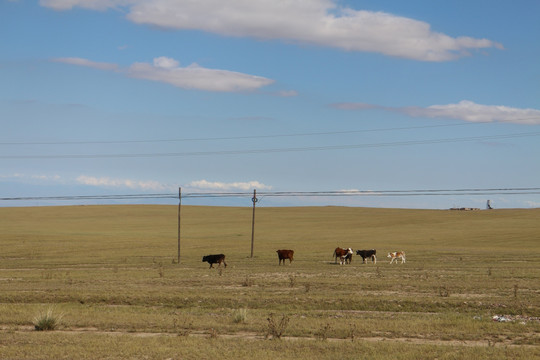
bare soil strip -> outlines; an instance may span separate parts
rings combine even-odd
[[[328,338],[323,341],[336,342],[367,341],[368,342],[388,342],[405,343],[421,345],[452,346],[477,347],[515,347],[540,348],[540,346],[534,345],[528,345],[514,344],[507,340],[496,339],[476,340],[449,340],[435,339],[413,338],[391,338],[378,336],[370,337],[355,337],[353,338]],[[74,328],[70,329],[53,330],[57,333],[76,335],[87,334],[89,333],[112,336],[129,336],[145,338],[146,337],[176,337],[183,336],[177,333],[163,332],[145,332],[118,330],[110,331],[100,330],[96,328]],[[266,340],[272,338],[259,333],[245,332],[241,332],[225,334],[217,334],[211,330],[205,331],[191,331],[185,336],[194,337],[199,337],[233,339],[258,340]],[[23,333],[35,331],[34,326],[13,326],[0,326],[0,332],[12,332]],[[322,340],[315,337],[282,336],[281,340],[291,341],[308,340]],[[528,335],[534,336],[533,333]]]

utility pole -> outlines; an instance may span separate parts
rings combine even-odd
[[[181,232],[181,202],[182,198],[181,191],[181,187],[179,187],[179,196],[178,215],[178,241],[177,260],[178,264],[180,264],[180,256]]]
[[[254,189],[253,198],[252,197],[253,206],[252,225],[251,245],[251,258],[253,258],[254,242],[255,221],[255,212],[256,204],[258,200],[256,196],[256,189]]]

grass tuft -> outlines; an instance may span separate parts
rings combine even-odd
[[[253,286],[253,280],[248,276],[246,276],[244,281],[243,281],[241,285],[244,287],[249,287]]]
[[[283,314],[281,319],[279,320],[275,318],[272,312],[267,319],[268,323],[268,327],[267,332],[265,337],[269,339],[270,335],[273,339],[281,339],[288,325],[290,319],[287,315]]]
[[[247,320],[247,309],[245,308],[241,308],[243,309],[238,309],[234,311],[233,318],[233,322],[238,324],[239,323],[245,323]]]
[[[440,286],[439,289],[439,296],[444,297],[449,297],[450,295],[449,289],[445,286]]]
[[[296,283],[296,279],[294,275],[290,275],[289,278],[289,285],[291,288],[295,287]]]
[[[328,336],[331,329],[331,325],[329,323],[325,323],[327,324],[325,325],[315,334],[318,340],[325,341],[327,340],[329,336]]]
[[[60,323],[63,316],[62,314],[55,314],[52,308],[50,308],[45,311],[40,312],[34,319],[33,323],[36,331],[49,331],[56,330]]]

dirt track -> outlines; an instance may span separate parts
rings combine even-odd
[[[372,337],[336,338],[328,338],[323,341],[338,342],[365,341],[370,342],[391,342],[424,345],[460,346],[469,347],[517,347],[538,348],[540,346],[515,344],[507,340],[501,339],[469,340],[448,340],[436,339],[414,338],[394,338],[378,336]],[[75,328],[73,329],[67,329],[55,330],[56,333],[60,333],[68,335],[96,334],[114,336],[151,337],[173,337],[182,336],[177,333],[159,332],[147,332],[125,331],[121,330],[115,331],[106,331],[95,328]],[[262,340],[267,340],[268,337],[259,333],[245,332],[241,332],[226,334],[216,334],[211,329],[208,331],[191,331],[185,336],[198,337],[213,337],[229,339]],[[0,332],[17,332],[22,333],[35,331],[33,326],[21,326],[13,327],[5,326],[0,326]],[[291,341],[307,340],[309,341],[322,340],[316,337],[304,337],[282,336],[280,340]],[[540,336],[532,333],[533,334],[527,334],[527,338]]]

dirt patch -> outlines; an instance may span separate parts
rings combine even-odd
[[[367,342],[387,342],[404,343],[422,345],[428,345],[462,347],[525,347],[537,349],[540,346],[515,344],[511,340],[496,339],[474,340],[452,340],[398,337],[394,338],[380,336],[369,337],[339,338],[328,338],[324,341],[337,342],[366,341]],[[145,338],[152,337],[177,337],[182,335],[172,332],[145,332],[120,330],[114,331],[106,331],[91,327],[84,328],[78,328],[55,330],[56,333],[70,334],[75,335],[82,335],[90,333],[111,336],[129,336]],[[264,340],[270,339],[268,337],[259,333],[247,332],[241,332],[222,334],[214,332],[212,328],[207,331],[191,331],[185,336],[194,337],[215,337],[229,339]],[[8,326],[4,325],[0,327],[0,332],[19,332],[21,333],[35,331],[33,326]],[[303,340],[312,341],[322,341],[316,337],[286,336],[280,338],[287,341],[299,341]]]

